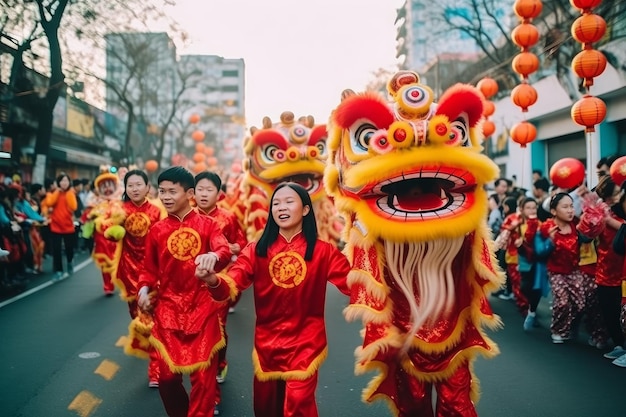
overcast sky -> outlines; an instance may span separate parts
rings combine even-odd
[[[318,123],[326,122],[331,110],[339,103],[341,91],[348,87],[361,92],[378,68],[394,69],[396,62],[396,31],[394,25],[396,10],[404,0],[177,0],[178,4],[172,12],[173,16],[191,36],[192,44],[179,52],[183,54],[204,54],[217,55],[227,58],[241,58],[245,59],[246,83],[246,114],[248,126],[259,125],[265,115],[277,120],[281,112],[287,110],[293,111],[296,116],[313,115]]]

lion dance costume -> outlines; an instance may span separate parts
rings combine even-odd
[[[313,117],[302,118],[296,121],[292,112],[283,112],[280,117],[280,122],[273,124],[270,118],[264,117],[262,128],[251,128],[251,136],[247,138],[244,144],[244,198],[241,200],[246,202],[244,221],[244,227],[247,232],[248,241],[255,241],[262,233],[266,223],[269,209],[269,199],[278,184],[285,181],[295,182],[303,186],[310,194],[318,228],[318,235],[320,239],[334,244],[338,243],[343,225],[336,213],[332,202],[326,195],[322,181],[328,153],[326,147],[327,133],[325,125],[315,125]]]
[[[384,398],[396,416],[476,416],[474,404],[478,397],[478,382],[473,373],[472,364],[478,353],[490,358],[498,353],[498,347],[483,333],[482,326],[497,328],[501,323],[489,306],[487,294],[501,286],[502,276],[494,260],[490,233],[486,225],[488,197],[482,186],[497,177],[498,167],[480,152],[482,97],[473,86],[457,84],[444,93],[438,104],[433,104],[433,92],[420,82],[417,73],[404,71],[394,75],[387,85],[392,104],[373,93],[356,94],[348,89],[331,117],[328,144],[330,153],[324,180],[328,191],[347,223],[344,230],[345,250],[352,266],[348,279],[351,290],[350,305],[343,311],[347,320],[361,319],[364,324],[363,343],[357,350],[355,373],[378,372],[362,394],[365,403]],[[431,393],[434,387],[438,393],[434,411]]]
[[[89,230],[93,233],[94,243],[94,248],[92,256],[97,267],[102,271],[103,287],[105,295],[109,296],[114,294],[114,287],[115,275],[122,249],[122,239],[125,233],[125,229],[122,225],[126,217],[126,213],[122,206],[122,202],[119,198],[119,184],[117,175],[108,172],[99,175],[94,182],[94,186],[98,192],[98,202],[82,215],[93,226],[84,228],[83,236],[87,238],[91,237],[89,232],[84,231]]]

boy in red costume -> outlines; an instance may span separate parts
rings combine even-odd
[[[160,357],[159,394],[169,417],[205,417],[214,415],[217,363],[215,356],[218,350],[224,346],[225,341],[210,293],[194,276],[197,263],[202,263],[209,271],[218,271],[230,262],[230,248],[217,223],[207,216],[202,216],[191,208],[190,200],[193,196],[194,179],[192,173],[181,167],[172,167],[162,172],[158,177],[159,197],[168,213],[168,217],[158,222],[150,229],[146,240],[145,267],[138,280],[138,304],[144,311],[153,308],[154,323],[150,338],[151,344],[158,350]],[[182,374],[190,374],[191,391],[188,396],[182,382]]]
[[[231,259],[235,259],[247,242],[246,238],[236,216],[231,212],[217,206],[217,204],[221,191],[222,180],[216,173],[205,171],[195,176],[195,197],[198,213],[211,217],[217,222],[229,243],[229,247],[232,255]],[[227,344],[218,352],[218,365],[217,382],[221,384],[225,379],[228,367],[226,356]],[[235,304],[236,300],[232,303],[218,303],[218,312],[223,329],[226,342],[228,344],[228,336],[226,330],[226,324],[229,308],[230,306]],[[219,386],[216,395],[216,408],[218,408],[221,398]]]

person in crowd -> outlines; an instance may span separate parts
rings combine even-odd
[[[27,247],[19,221],[15,213],[14,205],[17,197],[17,191],[12,187],[13,183],[11,180],[8,187],[4,185],[0,186],[0,236],[2,240],[0,246],[9,252],[7,255],[7,262],[0,265],[0,277],[2,281],[1,285],[4,290],[21,290],[25,285],[25,266],[24,261],[27,251]]]
[[[36,214],[37,213],[44,220],[33,223],[30,232],[31,247],[33,254],[33,268],[38,273],[43,273],[43,261],[45,250],[45,241],[43,238],[42,229],[47,227],[48,223],[48,219],[41,214],[41,204],[42,198],[45,198],[45,188],[40,184],[32,184],[30,188],[30,193],[26,193],[26,200]]]
[[[533,182],[532,196],[533,196],[537,203],[537,217],[540,222],[544,222],[550,218],[551,216],[550,212],[543,207],[543,202],[550,199],[550,185],[549,181],[545,178],[541,178]]]
[[[540,223],[537,217],[537,201],[531,197],[524,197],[520,203],[520,222],[518,226],[518,232],[515,236],[515,245],[518,250],[518,270],[520,274],[520,287],[521,291],[528,302],[528,310],[523,325],[524,331],[529,331],[538,325],[536,313],[541,297],[549,295],[549,287],[546,268],[545,270],[545,256],[535,246],[535,238]]]
[[[611,166],[619,157],[619,155],[612,155],[603,157],[596,163],[598,182],[605,176],[609,175]]]
[[[489,207],[488,225],[495,240],[499,234],[504,218],[502,203],[506,197],[506,193],[508,189],[508,183],[506,178],[499,178],[494,182],[495,192],[490,196],[488,201]],[[505,300],[509,300],[513,298],[513,294],[511,289],[509,280],[507,278],[506,286],[497,292],[496,291],[493,295]],[[506,271],[505,253],[504,247],[496,249],[496,257],[501,270]]]
[[[216,173],[205,171],[195,176],[195,199],[197,207],[199,213],[209,216],[216,220],[229,243],[229,246],[234,260],[241,250],[247,243],[246,237],[236,217],[233,213],[216,205],[222,194],[222,182],[220,177]],[[226,376],[228,367],[226,357],[227,345],[219,351],[218,375],[217,379],[218,383],[223,383]],[[227,344],[228,339],[226,328],[227,317],[229,310],[235,303],[220,303],[219,313],[221,322],[224,327],[224,332]]]
[[[75,245],[75,235],[74,212],[77,208],[76,196],[71,186],[71,179],[67,174],[63,173],[56,178],[56,189],[46,195],[43,204],[47,209],[49,220],[49,224],[51,235],[51,244],[53,249],[54,279],[59,280],[73,273],[73,261]],[[63,246],[65,250],[67,270],[67,274],[63,273],[62,250]]]
[[[600,180],[595,189],[596,194],[611,208],[606,219],[601,219],[606,223],[598,237],[597,251],[598,255],[595,282],[597,286],[597,294],[602,317],[609,335],[614,345],[613,350],[604,354],[605,358],[616,360],[626,354],[626,340],[620,322],[624,257],[613,250],[613,242],[621,225],[626,221],[625,204],[626,198],[623,191],[612,179],[610,175],[605,175]]]
[[[549,207],[553,216],[541,225],[540,230],[543,243],[550,247],[549,255],[547,263],[548,276],[553,295],[551,330],[552,343],[561,344],[573,336],[573,325],[583,312],[586,305],[586,292],[587,288],[584,277],[579,267],[579,239],[583,240],[578,234],[575,221],[574,202],[571,196],[566,193],[557,193],[551,199]]]
[[[626,334],[626,256],[626,222],[622,222],[617,230],[616,236],[614,238],[612,247],[615,253],[624,257],[624,262],[622,266],[622,275],[624,279],[622,282],[622,302],[621,317],[622,331]],[[621,200],[621,204],[625,214],[626,214],[626,182],[623,182],[620,188],[622,189],[623,193]],[[615,365],[621,367],[626,367],[626,353],[612,362]],[[608,222],[613,222],[609,217]]]
[[[301,416],[314,417],[318,415],[315,394],[318,378],[318,369],[328,354],[324,318],[324,308],[327,282],[334,284],[342,293],[349,295],[346,278],[350,270],[349,262],[335,246],[319,239],[310,196],[303,187],[294,183],[280,183],[271,196],[268,221],[259,240],[246,245],[227,274],[216,275],[200,262],[195,275],[207,284],[209,290],[216,300],[224,300],[253,285],[256,315],[253,361],[254,371],[253,406],[256,417]]]
[[[537,181],[543,178],[543,171],[539,169],[533,169],[532,174],[532,182],[533,184]]]
[[[40,214],[46,218],[50,219],[51,210],[53,210],[46,205],[46,197],[47,197],[54,193],[57,188],[56,180],[51,178],[46,178],[44,181],[44,188],[40,202]],[[50,228],[49,221],[47,225],[43,226],[40,231],[44,242],[44,256],[53,256],[52,241],[52,234]]]
[[[517,209],[517,200],[513,197],[506,197],[502,206],[505,218],[501,227],[500,234],[496,240],[499,245],[498,249],[504,249],[505,253],[505,257],[507,284],[507,288],[511,289],[512,298],[514,298],[520,312],[525,317],[528,311],[528,301],[521,290],[521,276],[518,267],[518,247],[517,243],[520,238],[519,227],[523,220],[521,214]]]
[[[190,201],[194,193],[194,176],[183,167],[176,166],[165,170],[158,177],[159,196],[169,216],[151,226],[146,238],[144,265],[138,281],[138,306],[145,311],[152,311],[154,323],[151,332],[150,341],[159,354],[159,392],[168,417],[205,417],[214,415],[217,368],[217,351],[226,344],[210,293],[202,282],[194,278],[197,264],[201,264],[210,272],[219,271],[229,263],[231,255],[229,246],[217,223],[209,217],[201,215],[191,208]],[[182,374],[190,374],[191,390],[189,395],[183,385]]]
[[[15,190],[16,196],[14,203],[14,210],[19,223],[22,230],[27,249],[24,259],[27,273],[37,274],[41,272],[42,268],[42,260],[43,242],[39,233],[38,227],[35,225],[45,223],[45,218],[38,213],[33,207],[27,198],[24,188],[20,185],[15,183],[10,187]]]
[[[158,388],[159,372],[158,356],[154,348],[150,346],[146,339],[150,335],[143,330],[152,326],[152,315],[140,311],[137,304],[137,281],[144,267],[145,243],[147,234],[151,227],[166,215],[165,211],[150,202],[147,197],[149,186],[147,174],[143,171],[137,169],[128,171],[123,179],[124,191],[122,198],[124,202],[122,207],[125,213],[125,219],[123,225],[125,232],[122,242],[122,251],[115,278],[113,283],[120,289],[120,297],[127,302],[132,322],[130,328],[131,332],[130,343],[125,350],[126,352],[143,358],[148,357],[149,361],[148,370],[148,387],[153,388]]]

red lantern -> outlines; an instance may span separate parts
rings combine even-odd
[[[593,85],[593,78],[602,74],[606,68],[607,60],[603,53],[594,49],[584,49],[575,56],[572,61],[572,69],[579,77],[584,79],[584,85],[587,87]]]
[[[145,162],[144,167],[146,171],[150,173],[155,172],[158,168],[158,162],[155,160],[149,160]]]
[[[539,33],[536,27],[529,23],[522,23],[514,28],[511,34],[513,42],[518,46],[524,49],[528,48],[536,44],[539,38]]]
[[[205,144],[201,142],[200,142],[196,144],[195,147],[196,152],[204,152],[205,150]]]
[[[481,92],[486,99],[488,99],[495,95],[498,91],[498,86],[497,82],[493,79],[486,76],[477,83],[477,87]]]
[[[606,105],[602,100],[596,97],[586,94],[572,106],[571,113],[571,117],[574,122],[586,128],[585,131],[589,133],[595,131],[595,126],[603,121],[606,115]]]
[[[523,148],[525,148],[527,144],[531,143],[535,140],[537,133],[535,126],[529,122],[524,121],[514,125],[510,130],[510,135],[512,140],[517,143]]]
[[[571,29],[571,33],[575,40],[582,44],[598,42],[604,35],[606,31],[606,22],[601,16],[591,13],[589,14],[585,14],[576,19],[572,25]]]
[[[215,167],[217,164],[217,158],[213,157],[208,157],[210,158],[207,158],[208,165],[211,167]]]
[[[242,171],[242,167],[241,163],[237,162],[233,162],[231,165],[231,171],[234,173],[239,173]]]
[[[205,161],[205,156],[203,153],[197,152],[196,154],[195,152],[192,158],[194,162],[199,163]]]
[[[571,189],[580,186],[583,182],[585,178],[585,165],[580,161],[573,158],[563,158],[554,163],[550,169],[549,175],[552,183],[558,187],[565,189]]]
[[[525,77],[534,72],[538,69],[539,65],[539,60],[537,56],[533,53],[529,52],[521,52],[520,54],[516,55],[512,62],[512,67],[515,72]]]
[[[204,151],[207,156],[213,156],[214,154],[214,148],[210,146],[207,146]]]
[[[485,138],[490,137],[495,131],[495,125],[492,121],[488,120],[484,120],[483,124],[482,125],[483,134]]]
[[[623,156],[614,161],[610,168],[609,172],[611,177],[615,184],[619,187],[626,181],[626,156]]]
[[[591,9],[599,5],[602,1],[603,0],[570,0],[570,4],[574,7],[582,11]]]
[[[208,170],[207,169],[207,166],[205,162],[199,162],[195,164],[194,163],[193,170],[196,174],[197,173]]]
[[[542,4],[541,0],[516,0],[513,6],[515,12],[518,17],[525,19],[532,19],[536,17],[541,13],[542,9]]]
[[[191,124],[195,124],[199,122],[200,120],[200,116],[197,114],[192,114],[189,119],[189,121]]]
[[[483,103],[483,116],[489,117],[490,116],[495,112],[495,106],[493,102],[491,101],[485,100]]]
[[[522,83],[514,88],[511,93],[511,97],[514,104],[520,107],[523,112],[527,112],[530,106],[536,103],[538,97],[537,92],[534,87],[526,83]]]
[[[204,132],[200,130],[197,130],[191,133],[193,134],[191,135],[193,140],[198,142],[203,141],[205,137],[205,133]]]

